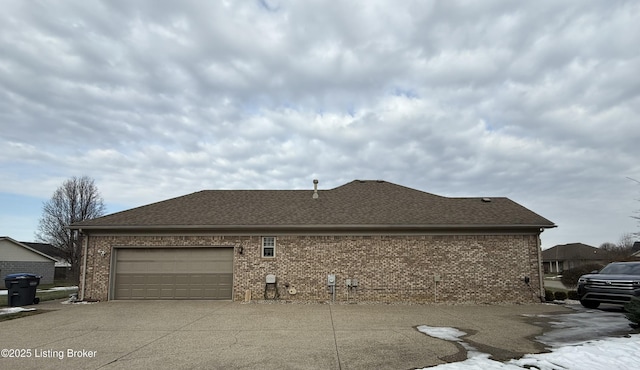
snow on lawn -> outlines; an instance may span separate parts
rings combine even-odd
[[[600,369],[606,370],[613,369],[637,369],[640,362],[640,335],[632,335],[628,338],[611,338],[589,341],[579,344],[569,345],[553,348],[551,353],[535,354],[526,355],[520,359],[515,359],[504,363],[490,359],[490,355],[478,351],[460,339],[465,333],[453,328],[419,326],[418,330],[430,336],[460,343],[468,352],[468,359],[464,361],[439,365],[427,369],[466,370],[518,370],[534,368],[542,370],[589,369],[595,370]]]
[[[35,311],[35,308],[31,308],[13,307],[10,307],[6,308],[0,308],[0,315],[5,315],[10,314],[27,311]]]
[[[39,289],[37,289],[37,293],[45,292],[64,291],[69,291],[76,290],[79,288],[76,286],[66,286],[64,287],[55,287],[48,289],[43,290]],[[0,296],[5,295],[7,295],[7,290],[0,290]]]

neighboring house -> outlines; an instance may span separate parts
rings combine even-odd
[[[56,260],[55,265],[55,269],[54,280],[65,280],[69,277],[70,273],[71,265],[66,259],[65,253],[59,248],[57,248],[50,244],[46,243],[22,242],[22,244],[26,245],[33,249],[42,253]]]
[[[309,190],[216,190],[202,191],[71,225],[84,236],[79,295],[81,299],[221,299],[228,300],[271,299],[319,301],[504,302],[536,302],[543,293],[539,236],[544,229],[555,227],[554,223],[506,198],[447,198],[383,181],[356,181],[328,190]]]
[[[1,286],[4,287],[4,279],[6,275],[17,273],[31,273],[42,276],[40,284],[52,284],[54,281],[54,271],[55,259],[7,236],[0,236],[0,277],[2,280]]]
[[[542,251],[543,267],[545,273],[561,273],[565,270],[588,264],[599,264],[604,266],[607,262],[607,252],[595,247],[580,243],[569,243],[571,244],[558,245]]]

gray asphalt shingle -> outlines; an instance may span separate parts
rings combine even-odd
[[[367,226],[381,225],[393,227],[403,226],[438,227],[524,226],[531,227],[555,227],[552,222],[507,198],[501,197],[485,201],[481,198],[448,198],[379,180],[356,180],[339,187],[327,190],[318,190],[319,199],[312,199],[313,190],[206,190],[74,224],[74,228],[168,227],[215,227],[290,226],[294,227]]]

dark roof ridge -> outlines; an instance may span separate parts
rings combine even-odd
[[[452,198],[435,194],[418,189],[413,188],[406,186],[383,180],[361,180],[357,179],[339,186],[328,190],[336,190],[349,187],[358,184],[371,184],[375,183],[380,184],[385,184],[389,185],[406,190],[407,190],[424,194],[435,197],[446,199],[454,199]]]
[[[581,242],[573,242],[571,243],[559,244],[552,247],[550,248],[558,247],[575,246],[585,246],[593,248],[598,248],[593,246],[585,244]]]

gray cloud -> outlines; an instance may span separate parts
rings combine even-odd
[[[321,187],[330,188],[357,178],[383,179],[438,194],[452,196],[508,196],[558,223],[559,227],[542,235],[545,246],[578,241],[594,245],[615,240],[623,233],[639,230],[630,216],[638,207],[638,186],[624,177],[640,177],[639,153],[640,81],[635,75],[640,66],[638,47],[640,5],[630,1],[598,2],[594,1],[517,3],[505,1],[470,3],[461,1],[396,3],[383,1],[356,3],[265,1],[235,3],[98,1],[30,4],[9,1],[0,17],[0,143],[5,150],[0,156],[0,192],[47,198],[66,177],[86,174],[95,178],[108,203],[130,207],[207,188],[283,189],[311,187],[311,179],[320,177]]]

